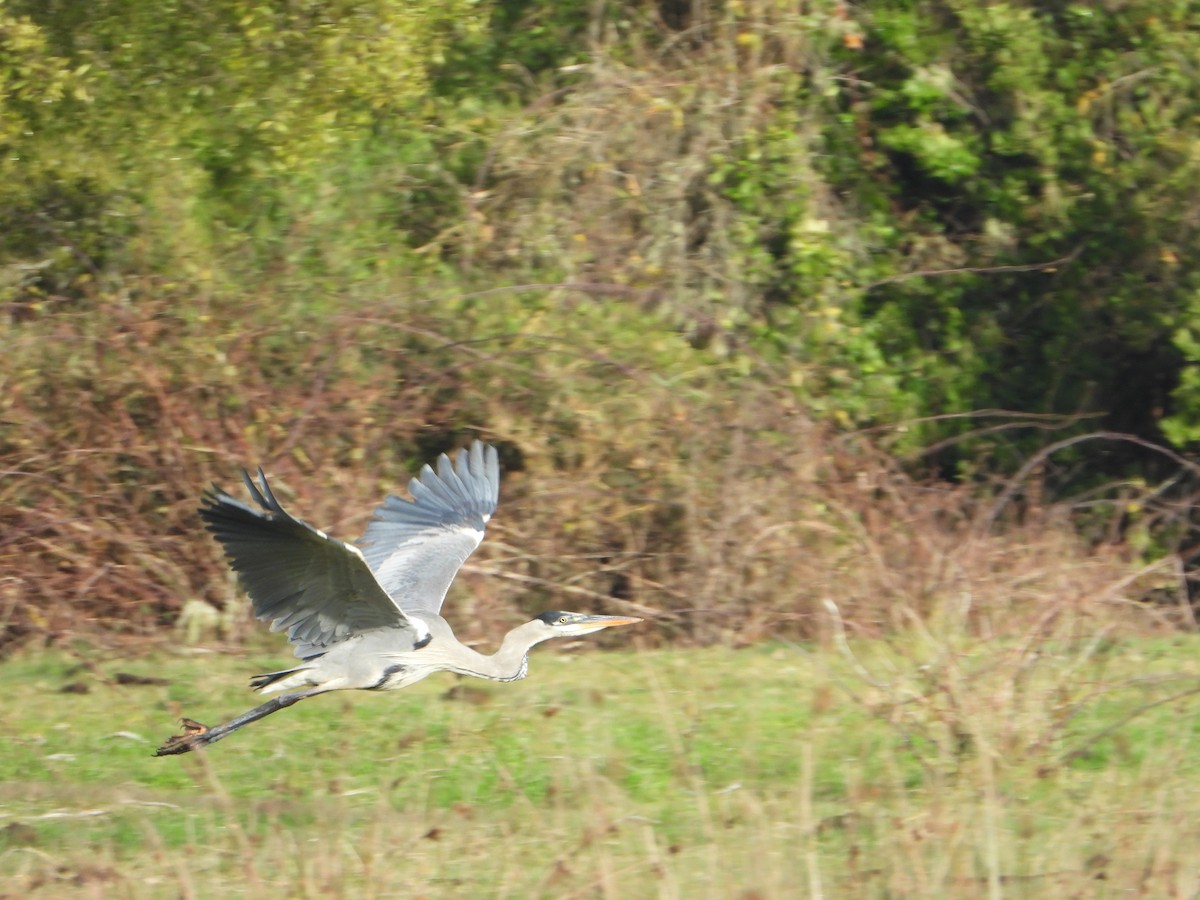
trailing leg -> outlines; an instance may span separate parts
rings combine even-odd
[[[321,690],[311,690],[280,695],[222,724],[209,728],[193,720],[185,718],[181,721],[185,729],[181,734],[173,736],[157,749],[155,756],[183,754],[218,741],[242,727],[292,705],[298,701],[322,692]]]

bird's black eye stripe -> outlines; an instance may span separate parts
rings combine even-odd
[[[426,635],[420,640],[414,644],[414,650],[421,649],[426,646],[431,642],[432,638],[432,633]]]

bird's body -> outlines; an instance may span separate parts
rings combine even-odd
[[[452,579],[479,542],[498,501],[499,467],[495,449],[476,440],[469,452],[460,451],[455,465],[443,453],[436,472],[428,465],[409,484],[412,501],[389,496],[377,510],[358,546],[346,544],[288,514],[276,500],[261,469],[257,486],[245,472],[244,479],[259,510],[216,488],[206,495],[200,513],[249,592],[257,618],[272,622],[272,630],[285,630],[301,661],[296,667],[256,676],[250,683],[265,695],[279,695],[255,709],[211,729],[185,718],[185,733],[169,739],[155,755],[182,754],[218,740],[249,723],[312,696],[334,690],[397,690],[442,670],[506,683],[526,677],[529,648],[552,637],[579,635],[641,619],[550,611],[508,632],[495,655],[484,655],[460,643],[439,611]]]
[[[448,622],[439,615],[421,615],[430,632],[430,642],[419,648],[405,646],[413,643],[405,629],[387,628],[375,629],[352,636],[311,661],[286,671],[256,677],[268,680],[256,686],[265,694],[317,687],[324,689],[394,690],[407,687],[436,672],[445,671],[503,682],[520,680],[527,674],[527,652],[530,645],[515,629],[494,655],[484,655],[458,643]],[[444,653],[442,648],[455,647],[451,654]]]

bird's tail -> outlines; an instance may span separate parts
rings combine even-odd
[[[268,673],[260,674],[253,676],[250,681],[250,685],[253,689],[262,690],[287,677],[302,671],[308,668],[306,665],[294,668]]]

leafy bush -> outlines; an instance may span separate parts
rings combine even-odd
[[[1162,416],[1195,417],[1182,394],[1171,394],[1180,372],[1180,349],[1171,339],[1196,277],[1192,262],[1176,253],[1189,239],[1196,201],[1178,188],[1196,177],[1196,159],[1182,148],[1197,125],[1191,113],[1199,97],[1192,67],[1200,59],[1187,4],[1165,2],[1098,10],[1079,4],[1053,8],[1027,3],[926,2],[874,4],[864,20],[866,42],[860,65],[835,98],[845,113],[830,132],[843,149],[861,135],[855,163],[839,162],[829,173],[852,196],[879,198],[857,206],[864,218],[896,225],[873,250],[892,258],[893,275],[928,272],[924,278],[861,278],[866,320],[886,319],[895,327],[887,356],[927,361],[899,374],[898,389],[917,392],[926,414],[995,407],[1034,412],[1101,412],[1112,429],[1155,437]],[[945,376],[922,386],[930,367],[948,369]]]
[[[250,262],[262,268],[266,254],[297,222],[289,194],[294,182],[312,178],[378,128],[399,136],[421,120],[420,108],[430,86],[428,72],[451,42],[482,27],[481,9],[469,0],[440,0],[417,7],[392,0],[350,0],[335,4],[256,5],[232,0],[214,3],[179,0],[165,4],[109,0],[68,6],[9,2],[0,25],[0,65],[10,73],[0,96],[0,108],[15,125],[0,132],[10,223],[0,241],[0,263],[29,263],[65,244],[75,247],[75,269],[107,270],[111,258],[95,248],[126,250],[115,266],[121,269],[148,263],[153,271],[185,264],[193,277],[212,273],[214,257],[250,244]],[[179,245],[180,228],[194,231],[190,244]],[[128,247],[135,231],[144,239]],[[387,123],[412,120],[403,129]]]

